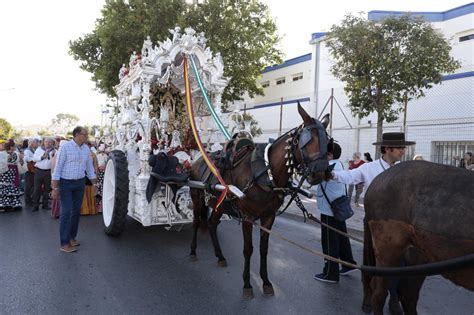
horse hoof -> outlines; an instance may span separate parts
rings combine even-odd
[[[192,262],[196,262],[198,259],[196,255],[191,255],[189,256],[190,258],[191,263]]]
[[[372,313],[372,306],[369,304],[362,304],[362,310],[363,312],[368,314]]]
[[[272,285],[264,285],[263,288],[263,292],[265,296],[274,296],[274,290]]]
[[[253,289],[251,288],[244,288],[243,291],[243,298],[246,299],[252,299],[254,298]]]
[[[225,259],[223,260],[219,260],[218,262],[218,266],[221,267],[227,267],[227,263]]]

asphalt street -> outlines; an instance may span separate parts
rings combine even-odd
[[[48,211],[33,212],[25,210],[18,212],[0,213],[0,314],[7,314],[248,314],[361,314],[362,287],[358,273],[342,278],[338,284],[325,284],[313,280],[313,275],[322,270],[324,260],[276,238],[270,238],[269,263],[269,275],[275,289],[275,297],[263,297],[259,273],[258,231],[254,230],[254,251],[251,276],[255,295],[253,300],[242,300],[243,242],[240,227],[236,221],[223,221],[219,226],[219,234],[222,248],[228,262],[228,268],[218,268],[208,233],[200,233],[198,239],[198,262],[191,262],[188,257],[192,230],[169,231],[157,226],[146,228],[129,218],[125,233],[117,238],[107,237],[103,231],[101,216],[81,217],[80,229],[78,238],[82,243],[77,253],[67,254],[59,251],[59,222],[51,218]],[[438,276],[428,278],[422,290],[418,310],[420,314],[474,314],[474,294]],[[320,250],[319,229],[294,216],[286,215],[277,218],[274,229],[291,239],[316,250]],[[353,242],[353,249],[356,259],[361,262],[362,245]]]

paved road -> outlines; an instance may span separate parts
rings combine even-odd
[[[252,267],[252,278],[255,296],[254,300],[241,300],[243,258],[240,226],[234,221],[223,222],[220,226],[221,243],[229,264],[227,268],[218,268],[207,233],[200,236],[198,251],[199,261],[190,263],[188,256],[191,230],[183,230],[179,232],[167,231],[160,227],[145,228],[130,219],[127,223],[127,232],[118,238],[108,237],[102,232],[101,216],[81,217],[79,239],[83,242],[78,253],[66,254],[58,250],[58,222],[50,218],[49,213],[45,211],[33,213],[24,209],[21,213],[0,213],[0,314],[7,314],[141,314],[145,313],[166,314],[245,314],[361,314],[360,305],[362,296],[360,278],[358,274],[342,278],[338,284],[323,284],[312,279],[313,274],[321,270],[323,263],[321,259],[277,239],[270,239],[269,273],[277,295],[269,298],[262,296],[260,279],[258,275],[258,243],[254,243],[255,252]],[[431,277],[422,290],[419,314],[474,314],[474,295],[439,277]],[[274,229],[299,242],[315,249],[320,249],[319,230],[311,225],[294,220],[295,216],[279,217]],[[358,244],[353,244],[355,256],[360,261],[362,247]],[[254,230],[255,239],[259,234]]]

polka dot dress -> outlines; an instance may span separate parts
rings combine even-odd
[[[23,193],[19,189],[14,186],[15,176],[15,172],[13,169],[9,169],[7,172],[0,174],[0,208],[21,208],[22,204],[20,198]]]

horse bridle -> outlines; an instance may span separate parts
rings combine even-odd
[[[296,188],[290,182],[289,184],[291,192],[291,197],[286,206],[276,215],[281,215],[289,206],[295,198],[298,200],[298,192],[306,179],[311,173],[319,171],[326,171],[329,165],[327,158],[327,150],[328,136],[324,127],[321,122],[313,119],[312,123],[306,126],[303,124],[289,132],[290,137],[286,140],[290,144],[287,148],[291,154],[291,159],[296,162],[295,150],[297,146],[301,156],[301,161],[296,166],[296,173],[301,175],[301,178]],[[312,129],[316,129],[318,133],[319,144],[320,150],[318,156],[310,158],[307,150],[307,146],[312,140]],[[291,170],[290,173],[294,173]]]
[[[297,146],[302,159],[301,162],[296,165],[296,172],[305,178],[312,173],[325,171],[328,167],[327,152],[328,136],[324,127],[321,122],[313,119],[312,123],[306,126],[303,124],[295,130],[297,131],[290,134],[291,140],[291,151],[293,160],[296,161],[295,148]],[[307,145],[312,141],[312,132],[313,128],[317,130],[319,142],[319,155],[311,158],[310,157],[307,150]]]

